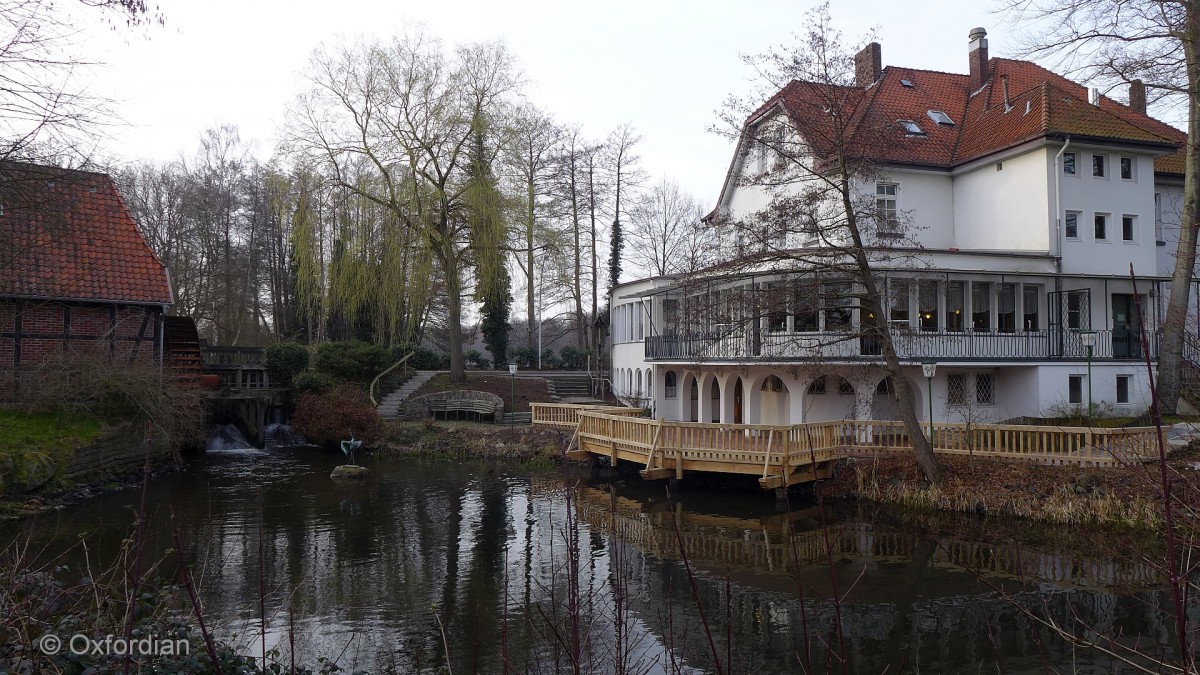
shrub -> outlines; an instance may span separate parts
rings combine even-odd
[[[390,351],[382,346],[357,340],[325,342],[318,346],[315,365],[317,371],[341,380],[364,383],[369,382],[392,362]]]
[[[481,352],[477,350],[471,350],[465,354],[466,361],[476,367],[480,367],[480,363],[485,360]]]
[[[324,393],[337,384],[337,380],[330,376],[316,371],[309,370],[301,373],[293,378],[293,387],[297,394],[307,392]]]
[[[309,351],[307,346],[296,342],[278,342],[268,346],[265,351],[265,366],[273,382],[285,387],[289,387],[293,385],[294,378],[308,368],[309,362]]]
[[[300,396],[290,424],[312,442],[328,447],[337,447],[339,442],[354,437],[361,440],[368,446],[382,438],[383,425],[376,409],[365,392],[355,387],[343,384],[334,387],[325,393],[305,392]]]
[[[424,347],[418,347],[413,349],[414,355],[410,358],[408,363],[412,368],[420,370],[439,370],[447,368],[449,364],[449,356]]]
[[[554,353],[553,349],[547,348],[542,352],[541,363],[541,368],[546,369],[559,369],[561,366],[561,362],[557,356]]]
[[[582,370],[586,368],[588,356],[591,354],[590,350],[582,350],[572,346],[566,346],[562,348],[559,359],[561,368],[571,370]]]
[[[536,349],[525,347],[516,347],[509,350],[509,356],[512,361],[517,363],[520,368],[525,369],[534,369],[537,365],[537,353]]]
[[[53,355],[41,363],[21,371],[16,389],[20,394],[13,402],[15,407],[29,413],[51,413],[135,422],[136,428],[146,425],[153,438],[175,447],[203,440],[205,405],[203,392],[161,375],[158,365],[120,360],[111,363],[105,355],[60,353]],[[13,381],[14,374],[0,372],[0,389]]]

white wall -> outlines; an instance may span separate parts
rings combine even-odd
[[[962,250],[973,249],[1008,251],[1051,251],[1050,228],[1050,167],[1054,155],[1043,147],[1001,161],[1002,169],[997,171],[997,162],[987,163],[954,177],[954,246]]]
[[[1128,275],[1130,263],[1139,275],[1157,274],[1159,267],[1159,257],[1154,235],[1154,195],[1153,160],[1148,156],[1071,144],[1066,152],[1076,152],[1077,170],[1074,176],[1060,174],[1061,210],[1064,224],[1062,256],[1064,273],[1079,273]],[[1108,214],[1108,238],[1102,242],[1094,238],[1094,216],[1098,213]],[[1067,211],[1079,212],[1079,239],[1066,239],[1065,223]],[[1134,243],[1122,242],[1121,219],[1126,214],[1136,218]],[[1122,155],[1135,159],[1134,180],[1120,179],[1119,159]],[[1092,156],[1099,154],[1107,158],[1106,177],[1092,177]]]
[[[879,180],[898,184],[898,208],[905,232],[908,238],[926,248],[947,249],[956,246],[954,238],[954,184],[949,173],[890,170]],[[867,198],[872,198],[876,186],[872,183],[862,187]]]

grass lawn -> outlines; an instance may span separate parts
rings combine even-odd
[[[496,394],[503,399],[506,411],[511,411],[515,406],[515,412],[530,412],[530,402],[552,402],[545,379],[520,377],[513,379],[506,373],[483,373],[473,372],[467,374],[468,381],[466,385],[451,384],[448,373],[438,374],[413,393],[410,398],[444,391],[462,389],[480,391]],[[515,402],[510,403],[510,387],[515,388]]]
[[[9,410],[0,410],[0,496],[6,496],[14,491],[19,494],[42,485],[52,478],[71,461],[78,446],[93,441],[102,433],[106,426],[101,420],[87,417],[50,414],[31,414]]]
[[[53,414],[28,414],[20,411],[0,410],[0,453],[10,450],[30,449],[51,450],[58,446],[73,445],[94,441],[106,427],[102,421],[94,418]]]

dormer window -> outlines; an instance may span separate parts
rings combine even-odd
[[[945,112],[937,110],[928,110],[927,114],[936,124],[950,126],[954,126],[954,121]]]
[[[911,120],[899,120],[898,122],[908,135],[915,135],[922,136],[926,133],[921,129],[917,123]]]

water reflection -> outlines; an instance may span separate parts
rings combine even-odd
[[[396,459],[374,462],[370,480],[349,484],[327,479],[339,456],[312,450],[274,450],[262,456],[227,455],[196,462],[185,472],[158,480],[150,486],[152,555],[163,555],[171,545],[171,510],[202,590],[205,611],[224,636],[258,649],[260,588],[266,610],[268,644],[286,647],[291,630],[301,660],[340,655],[341,665],[379,672],[437,672],[450,662],[456,672],[551,672],[577,660],[586,672],[615,672],[621,662],[641,672],[713,672],[715,661],[732,663],[734,672],[795,672],[806,657],[822,673],[830,655],[846,654],[851,672],[996,670],[1042,672],[1045,663],[1109,669],[1096,653],[1071,649],[1030,617],[1051,616],[1069,625],[1076,616],[1100,632],[1115,632],[1155,649],[1168,643],[1153,570],[1098,551],[1070,552],[1044,546],[983,544],[960,537],[935,537],[865,517],[807,508],[781,514],[759,494],[686,493],[674,504],[655,485],[565,486],[563,479],[501,467]],[[114,556],[130,525],[135,494],[118,494],[22,524],[26,535],[63,549],[83,533],[94,560]],[[687,575],[679,553],[682,540],[693,574]]]

